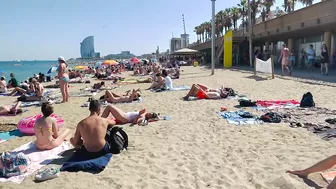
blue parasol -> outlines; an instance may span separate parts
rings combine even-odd
[[[58,70],[58,66],[53,66],[55,67],[51,67],[48,71],[47,74],[49,74],[53,72],[56,72]]]

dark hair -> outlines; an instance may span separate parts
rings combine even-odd
[[[53,108],[50,103],[43,103],[41,109],[43,116],[46,117],[50,116],[54,111]]]
[[[104,86],[105,84],[106,83],[102,81],[101,84],[101,86]]]
[[[313,44],[310,44],[310,47],[313,47]]]
[[[158,73],[157,72],[156,77],[160,77],[161,75],[162,74]]]
[[[12,73],[11,72],[10,77],[14,77],[14,74]]]
[[[15,109],[11,108],[13,109],[9,109],[11,110],[7,113],[11,115],[21,114],[23,112],[22,109],[16,109],[16,112]]]
[[[169,76],[168,75],[167,70],[163,69],[162,72],[163,77]]]
[[[97,100],[92,100],[89,105],[89,110],[92,112],[96,112],[100,109],[101,105],[99,101]]]
[[[1,80],[5,80],[5,78],[3,77],[1,77]]]
[[[29,83],[31,83],[33,79],[31,76],[28,80]]]

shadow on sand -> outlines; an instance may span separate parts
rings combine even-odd
[[[251,76],[244,77],[250,79],[254,79],[256,81],[265,81],[271,79],[271,76],[270,78],[268,77],[263,77],[255,75],[251,75]]]

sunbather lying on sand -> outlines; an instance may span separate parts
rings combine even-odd
[[[289,171],[288,169],[287,173],[288,173],[296,175],[300,177],[307,177],[309,174],[317,172],[321,172],[331,168],[336,165],[336,155],[334,155],[330,157],[321,161],[314,165],[306,169],[302,170]],[[333,181],[327,186],[327,189],[335,189],[336,187],[336,176]]]
[[[101,106],[98,100],[94,100],[89,103],[90,116],[84,119],[78,123],[74,136],[70,140],[73,146],[77,149],[75,153],[89,158],[90,159],[97,158],[105,155],[110,152],[110,146],[105,140],[106,133],[108,126],[111,126],[115,125],[115,122],[111,120],[103,118],[99,116],[101,111]]]
[[[27,90],[17,87],[10,93],[10,96],[12,96],[16,94],[18,92],[22,93],[20,94],[28,95],[26,99],[27,101],[38,100],[43,96],[44,89],[43,85],[38,82],[37,81],[34,77],[32,80],[31,78],[31,83],[28,90]]]
[[[67,129],[61,129],[59,130],[56,124],[56,120],[50,117],[49,117],[53,112],[53,107],[48,103],[43,103],[41,109],[43,116],[35,122],[34,129],[37,140],[35,142],[36,147],[40,150],[49,150],[61,145],[62,144],[64,140],[70,136],[70,131]]]
[[[220,86],[222,87],[218,89],[211,89],[211,88],[204,85],[198,84],[193,84],[190,90],[186,96],[183,98],[186,100],[191,96],[200,98],[201,99],[217,99],[226,98],[228,95],[225,90],[224,86]]]
[[[125,124],[129,123],[136,124],[140,124],[145,120],[154,119],[158,117],[158,114],[154,113],[146,113],[146,111],[145,109],[135,112],[125,112],[118,108],[110,105],[108,105],[103,112],[102,115],[103,118],[109,118],[107,117],[111,114],[113,117],[117,125],[118,124]]]
[[[109,91],[106,91],[104,97],[104,101],[106,101],[110,103],[117,103],[130,102],[134,101],[139,100],[140,96],[139,91],[140,93],[140,89],[135,90],[134,88],[131,93],[130,95],[128,90],[126,93],[126,95],[121,96]]]
[[[105,86],[105,82],[99,82],[101,83],[96,83],[93,85],[93,89],[99,89],[104,86]]]
[[[21,102],[19,102],[14,106],[0,106],[0,115],[14,115],[22,113],[22,109],[20,108]]]

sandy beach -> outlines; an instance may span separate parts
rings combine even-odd
[[[315,188],[314,184],[310,186],[300,178],[284,173],[288,169],[302,169],[335,153],[335,140],[325,141],[303,128],[290,128],[287,123],[240,126],[230,125],[216,113],[223,105],[230,110],[236,110],[237,100],[210,100],[184,101],[180,98],[186,95],[187,91],[181,91],[154,93],[144,90],[151,84],[131,84],[113,90],[117,93],[122,93],[133,88],[142,88],[143,103],[119,104],[115,105],[126,111],[132,111],[144,108],[148,111],[158,112],[162,115],[169,115],[172,119],[155,122],[145,126],[136,126],[130,127],[129,124],[122,126],[129,136],[130,143],[128,151],[114,156],[105,170],[98,174],[93,174],[80,172],[74,173],[62,172],[59,178],[40,183],[33,182],[34,174],[30,175],[20,185],[11,182],[0,183],[0,188],[8,189],[31,188],[37,189],[52,188],[117,188],[138,189],[142,188],[163,189],[187,189],[191,188],[200,189],[208,188],[257,189],[294,189]],[[174,85],[186,85],[190,86],[195,83],[201,83],[215,88],[222,85],[230,87],[254,100],[273,100],[294,99],[300,101],[303,94],[309,91],[314,95],[316,106],[336,109],[335,84],[317,82],[309,83],[305,80],[293,79],[288,77],[257,81],[250,77],[253,73],[217,69],[214,76],[210,76],[210,70],[202,68],[184,67],[180,79],[174,81]],[[54,105],[55,113],[65,119],[65,127],[74,131],[78,122],[90,114],[88,109],[80,107],[88,97],[72,97],[70,103]],[[9,151],[35,139],[34,136],[24,136],[0,144],[0,152]],[[29,111],[14,117],[0,117],[2,123],[16,123],[22,118],[40,113],[40,107],[28,107]],[[316,184],[323,187],[327,184],[317,172],[309,177]],[[12,104],[15,98],[0,96],[0,104]],[[76,91],[91,84],[71,84],[71,91]],[[133,78],[128,71],[123,75],[127,78]],[[53,166],[61,167],[60,162],[55,161]],[[249,109],[256,114],[261,113]],[[95,97],[101,97],[102,93]]]

